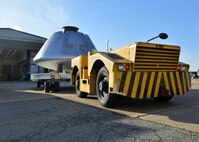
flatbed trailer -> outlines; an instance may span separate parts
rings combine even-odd
[[[37,87],[40,88],[43,84],[44,88],[44,91],[47,92],[53,91],[54,92],[59,92],[60,88],[60,80],[64,80],[66,81],[70,80],[70,74],[68,73],[63,73],[51,72],[49,73],[39,73],[31,74],[31,79],[33,82],[37,82]]]

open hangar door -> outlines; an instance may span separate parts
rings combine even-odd
[[[22,74],[28,72],[28,61],[26,51],[15,50],[9,49],[0,49],[0,80],[18,80],[20,79]]]
[[[30,73],[34,73],[45,72],[45,69],[42,68],[35,65],[32,61],[34,57],[46,40],[46,38],[41,37],[27,33],[19,31],[13,30],[15,29],[4,28],[0,28],[0,80],[27,80],[29,79],[29,75]]]

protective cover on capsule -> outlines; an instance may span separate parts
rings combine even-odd
[[[87,55],[89,51],[96,50],[96,49],[89,36],[83,33],[78,32],[79,28],[71,26],[67,26],[62,28],[65,30],[54,33],[45,43],[39,51],[33,60],[37,65],[46,68],[54,70],[57,70],[58,66],[62,65],[63,69],[66,70],[70,70],[71,60],[71,59],[80,55]]]

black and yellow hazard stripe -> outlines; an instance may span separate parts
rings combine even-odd
[[[129,97],[139,99],[155,97],[158,97],[159,93],[160,84],[168,93],[167,95],[180,95],[184,94],[188,91],[191,86],[190,79],[188,72],[128,72],[124,71],[121,76],[121,79],[118,91],[123,94]]]
[[[176,76],[177,83],[175,83],[179,85],[177,85],[178,87],[178,94],[182,95],[183,94],[184,94],[182,87],[182,83],[181,79],[179,75],[179,72],[175,72]]]

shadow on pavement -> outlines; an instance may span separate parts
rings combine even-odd
[[[172,120],[179,122],[189,123],[194,124],[199,124],[199,110],[198,112],[199,106],[195,104],[199,104],[199,97],[196,96],[199,92],[199,90],[197,89],[192,89],[189,93],[182,96],[175,96],[171,101],[167,102],[157,102],[152,99],[135,100],[124,97],[120,97],[117,107],[115,107],[107,110],[116,110],[113,112],[122,111],[123,111],[122,115],[123,114],[127,113],[131,115],[135,114],[136,112],[138,117],[153,114],[159,115],[166,116]],[[98,102],[97,97],[96,95],[88,95],[87,98],[75,98],[72,100],[75,102],[81,103],[81,100],[85,101],[90,101],[86,104],[98,108],[102,108]],[[69,94],[71,94],[75,95],[75,89],[72,87],[63,87],[59,93],[65,96]],[[89,102],[91,101],[95,101],[95,102],[91,104]],[[75,99],[80,100],[80,101],[73,100]]]

